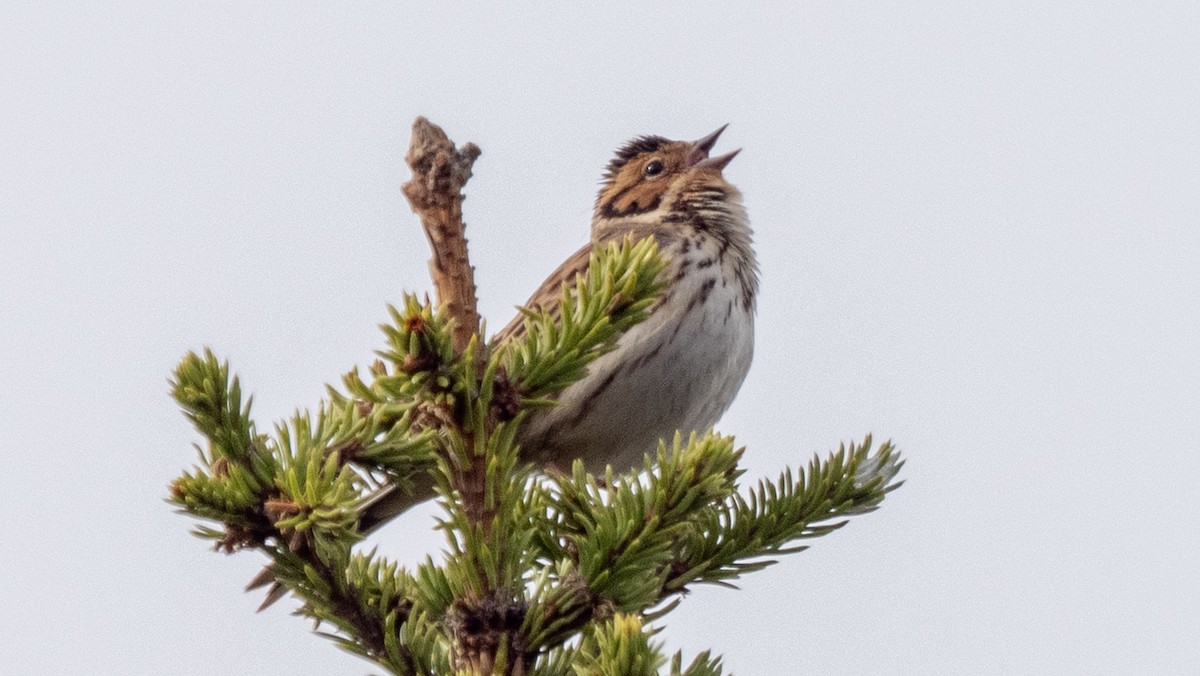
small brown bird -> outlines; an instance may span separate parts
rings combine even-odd
[[[664,293],[647,320],[624,333],[616,349],[590,364],[587,376],[562,391],[555,407],[534,411],[518,435],[525,457],[537,463],[567,470],[575,458],[582,458],[590,471],[601,472],[608,463],[620,472],[641,465],[643,454],[653,451],[660,438],[670,439],[676,430],[701,431],[715,423],[733,400],[751,364],[757,271],[749,227],[739,191],[725,180],[721,172],[739,151],[716,157],[707,156],[724,127],[691,144],[657,137],[640,137],[621,149],[609,166],[596,205],[592,228],[593,244],[654,237],[667,264],[663,273]],[[548,308],[556,303],[561,283],[586,268],[592,246],[586,246],[565,262],[536,292],[527,305]],[[497,335],[500,342],[522,335],[524,323],[517,319]]]
[[[670,439],[676,431],[701,431],[715,423],[732,402],[748,371],[752,357],[758,271],[747,218],[738,189],[724,179],[722,171],[740,150],[714,157],[708,156],[726,126],[694,142],[674,141],[658,136],[641,136],[622,147],[608,165],[595,206],[590,243],[563,262],[527,301],[526,307],[555,310],[563,283],[586,271],[593,247],[626,238],[654,237],[667,264],[663,272],[664,292],[647,319],[622,335],[616,348],[590,364],[587,375],[558,394],[556,406],[533,411],[517,434],[524,458],[542,467],[567,471],[575,459],[583,459],[589,471],[600,472],[611,463],[619,472],[640,466],[644,453],[653,452],[659,439]],[[360,527],[366,532],[434,494],[431,479],[409,492],[386,488],[360,513]],[[524,335],[524,315],[519,315],[493,338],[497,346]]]
[[[620,472],[640,465],[644,453],[653,452],[660,439],[670,439],[676,431],[701,431],[714,424],[732,402],[749,369],[753,351],[754,316],[758,274],[748,221],[738,189],[725,180],[722,172],[739,150],[711,158],[709,154],[725,126],[694,142],[674,141],[658,136],[639,137],[618,150],[603,177],[592,220],[591,242],[566,260],[545,281],[527,302],[528,307],[555,311],[562,285],[586,270],[593,247],[626,238],[654,237],[666,265],[662,273],[663,293],[646,320],[624,333],[615,349],[591,363],[585,376],[558,394],[556,406],[533,411],[517,433],[523,458],[545,468],[568,470],[575,459],[582,459],[590,471],[602,471],[609,463]],[[359,528],[365,533],[434,495],[432,479],[424,476],[412,490],[384,488],[360,510]],[[495,346],[522,336],[526,327],[520,314],[492,340]],[[274,580],[267,569],[248,588],[260,586]],[[277,585],[268,595],[264,608],[283,594]]]

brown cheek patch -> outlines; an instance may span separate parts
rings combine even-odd
[[[656,185],[657,182],[639,182],[627,187],[617,189],[604,206],[605,215],[614,216],[627,216],[656,209],[662,197],[664,185]]]

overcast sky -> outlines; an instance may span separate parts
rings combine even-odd
[[[907,483],[874,512],[731,590],[698,587],[664,623],[668,651],[714,649],[734,674],[1200,674],[1200,449],[1200,3],[1006,2],[664,3],[565,9],[555,2],[518,11],[403,8],[400,3],[242,6],[248,3],[4,3],[0,16],[0,412],[5,430],[0,490],[0,665],[9,674],[366,674],[372,667],[312,635],[286,602],[256,616],[258,597],[240,592],[261,557],[213,555],[164,501],[167,483],[195,460],[196,436],[168,396],[166,379],[184,351],[210,345],[242,374],[262,425],[320,400],[324,384],[372,358],[387,303],[429,288],[425,239],[399,192],[411,120],[422,114],[483,149],[465,206],[483,313],[497,328],[562,259],[585,241],[598,177],[614,148],[639,133],[692,139],[730,122],[717,150],[744,149],[725,174],[745,192],[763,272],[755,365],[721,428],[745,443],[748,478],[770,476],[871,431],[905,450]],[[381,550],[409,563],[441,550],[428,510],[418,510],[380,533]]]

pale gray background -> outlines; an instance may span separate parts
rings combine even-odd
[[[749,477],[767,476],[869,431],[895,439],[908,455],[907,482],[881,509],[733,590],[698,587],[660,635],[670,650],[715,649],[735,674],[1200,674],[1199,498],[1200,310],[1200,7],[1198,3],[1037,2],[919,2],[694,3],[510,10],[171,3],[147,5],[5,3],[0,12],[0,407],[4,432],[0,503],[0,671],[48,674],[365,674],[371,667],[311,635],[285,604],[255,616],[256,597],[239,592],[260,558],[211,554],[163,500],[169,480],[194,461],[194,435],[167,395],[166,378],[184,350],[210,344],[240,371],[263,424],[317,401],[324,385],[383,344],[375,326],[404,290],[428,290],[425,241],[399,192],[411,119],[421,113],[483,148],[466,207],[484,314],[496,328],[560,260],[584,241],[597,177],[615,147],[643,132],[692,139],[730,121],[719,149],[745,148],[726,174],[745,191],[763,271],[756,364],[722,427],[746,444]],[[425,510],[384,531],[386,552],[411,562],[441,547]]]

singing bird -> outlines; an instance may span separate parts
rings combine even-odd
[[[732,402],[749,369],[752,357],[758,271],[749,224],[739,190],[725,179],[722,172],[740,150],[711,158],[709,154],[727,125],[694,142],[674,141],[658,136],[640,136],[619,149],[604,173],[592,220],[591,241],[562,263],[528,300],[525,306],[555,312],[562,285],[586,271],[593,248],[615,241],[653,237],[666,264],[662,273],[663,293],[646,320],[622,334],[616,348],[590,364],[584,377],[559,393],[555,406],[533,410],[517,434],[522,458],[546,468],[568,470],[575,459],[582,459],[590,472],[601,472],[608,464],[620,471],[640,466],[644,454],[675,433],[703,430],[715,423]],[[432,480],[422,481],[412,492],[388,488],[365,506],[360,516],[360,529],[369,530],[433,495]],[[495,346],[524,336],[524,315],[518,315],[492,339]]]

